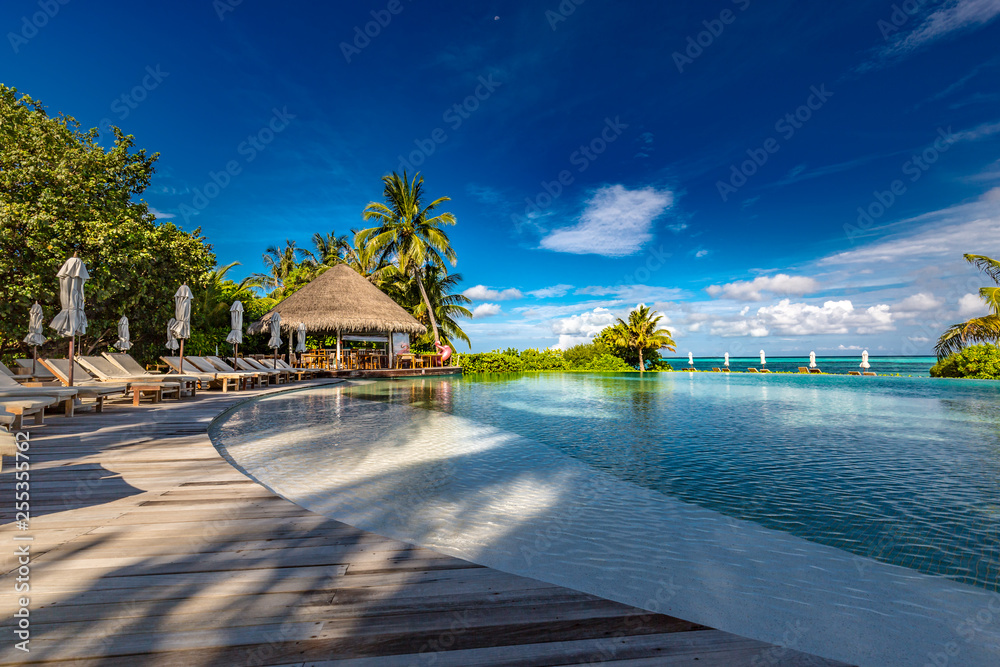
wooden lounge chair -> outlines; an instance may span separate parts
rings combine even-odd
[[[722,367],[721,370],[721,372],[726,373],[730,373],[731,371],[732,370],[728,367]]]
[[[803,374],[808,374],[809,372],[809,368],[807,367],[798,367],[798,373]]]
[[[26,372],[35,379],[39,380],[56,381],[55,376],[39,362],[35,364],[33,359],[16,358],[15,362],[19,368],[23,369],[22,373]]]
[[[769,369],[763,368],[758,372],[763,373],[769,373],[773,372]]]
[[[713,367],[711,370],[711,372],[721,372],[721,368],[717,367]]]
[[[751,367],[747,369],[747,372],[752,373],[757,373],[759,372],[758,369],[754,368],[755,367]]]
[[[282,359],[278,359],[276,367],[297,374],[299,380],[305,379],[311,379],[325,372],[323,369],[315,368],[300,368],[289,365],[288,362]],[[273,359],[261,360],[257,362],[271,367],[274,363]]]
[[[877,374],[876,372],[866,371],[862,374],[865,376],[877,376]]]
[[[200,372],[190,369],[185,369],[184,375],[173,372],[164,374],[152,372],[145,368],[130,355],[126,353],[106,353],[101,355],[120,369],[125,375],[155,381],[162,379],[166,381],[172,381],[195,380],[199,385],[201,389],[208,389],[210,382],[214,379],[214,375]]]
[[[221,388],[224,394],[232,387],[236,392],[246,387],[246,377],[235,373],[221,373],[213,370],[207,371],[191,363],[189,358],[185,356],[184,370],[183,374],[191,373],[197,375],[203,388]],[[180,357],[175,356],[169,357],[161,355],[160,359],[175,373],[180,373]]]
[[[178,398],[182,396],[194,396],[196,392],[197,378],[185,377],[178,375],[170,376],[145,373],[134,376],[126,373],[113,362],[102,356],[82,356],[77,358],[80,364],[101,381],[108,382],[126,382],[131,386],[135,384],[151,385],[156,384],[163,384],[167,394],[171,395],[178,393]],[[172,392],[169,387],[178,387],[179,392]]]
[[[848,374],[854,376],[860,376],[863,374],[859,371],[853,370],[851,371],[849,371]]]
[[[196,357],[186,356],[185,361],[192,363],[197,367],[205,371],[210,372],[213,370],[224,373],[233,373],[242,375],[245,382],[249,380],[251,388],[266,386],[269,382],[269,377],[265,374],[259,371],[241,371],[233,369],[226,364],[219,365],[214,363],[207,357]]]
[[[172,396],[179,397],[180,385],[176,383],[131,382],[103,381],[93,378],[87,370],[74,360],[74,380],[73,387],[90,388],[103,392],[105,397],[110,397],[116,394],[120,394],[124,396],[131,394],[133,399],[133,405],[138,407],[141,397],[151,398],[154,403],[159,401],[165,396]],[[69,386],[69,359],[40,359],[39,361],[65,385]]]
[[[59,402],[57,398],[49,396],[27,396],[23,398],[0,397],[0,408],[14,415],[12,422],[10,426],[11,430],[20,430],[23,426],[23,418],[34,415],[34,424],[39,425],[44,424],[44,414],[45,408],[52,406]]]
[[[268,364],[250,357],[242,358],[236,360],[240,367],[249,370],[257,370],[274,374],[275,379],[280,383],[287,384],[292,381],[292,375],[294,371],[292,371],[281,366],[273,367],[272,364]],[[301,375],[297,378],[301,380]]]

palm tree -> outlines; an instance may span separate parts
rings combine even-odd
[[[273,245],[268,247],[262,258],[267,273],[260,273],[253,275],[262,285],[277,290],[283,287],[285,279],[299,266],[299,258],[308,258],[307,251],[297,247],[295,241],[286,239],[286,246],[282,250]]]
[[[346,245],[343,262],[376,285],[382,287],[392,281],[394,275],[399,273],[397,268],[389,262],[384,253],[378,253],[373,251],[372,243],[364,244],[359,237],[361,232],[352,228],[353,242]]]
[[[1000,339],[1000,261],[981,255],[965,254],[964,258],[989,276],[998,287],[980,287],[979,294],[991,312],[987,315],[973,318],[967,321],[950,326],[940,337],[935,347],[937,358],[943,358],[962,349],[969,343],[997,343]]]
[[[313,234],[312,240],[315,251],[307,250],[302,251],[305,256],[314,263],[329,266],[333,266],[344,262],[344,256],[350,247],[347,234],[338,236],[333,231],[325,235],[318,233]]]
[[[254,296],[251,288],[260,284],[254,276],[248,276],[237,283],[226,278],[228,271],[242,263],[235,261],[229,264],[214,270],[205,274],[203,287],[195,289],[198,305],[191,310],[199,320],[198,328],[207,329],[228,324],[228,315],[231,302],[243,298],[250,298]]]
[[[644,372],[644,363],[643,352],[648,349],[668,348],[671,352],[676,350],[676,344],[672,338],[669,330],[657,327],[663,317],[643,304],[639,304],[636,308],[629,313],[628,322],[618,318],[617,323],[610,331],[612,342],[616,345],[637,351],[639,356],[639,372]]]
[[[382,178],[384,185],[383,202],[370,202],[363,211],[363,220],[376,222],[378,226],[363,230],[355,238],[364,247],[370,247],[371,252],[384,258],[394,259],[401,272],[415,278],[428,313],[435,342],[440,342],[436,317],[423,283],[424,270],[432,265],[446,271],[445,260],[455,265],[458,259],[442,226],[456,224],[455,216],[451,213],[435,213],[438,206],[451,199],[443,196],[423,207],[423,180],[418,172],[410,181],[405,170],[401,178],[396,172]]]
[[[457,286],[462,280],[461,274],[448,274],[437,266],[427,266],[423,276],[423,291],[418,287],[419,281],[414,277],[397,271],[389,289],[393,297],[407,308],[415,318],[425,324],[429,322],[427,306],[423,299],[424,293],[433,305],[434,315],[439,325],[444,345],[450,345],[454,350],[453,340],[462,340],[471,350],[471,340],[456,321],[458,317],[472,318],[472,313],[465,305],[471,303],[470,299],[457,291]]]

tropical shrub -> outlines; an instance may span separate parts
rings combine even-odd
[[[541,351],[534,349],[526,349],[519,355],[525,371],[566,370],[568,366],[561,352],[557,350],[546,349]]]
[[[668,362],[662,359],[658,359],[651,364],[648,364],[648,369],[656,371],[673,371],[672,365]]]
[[[983,344],[968,347],[945,358],[940,360],[931,368],[930,373],[931,377],[984,379],[1000,379],[1000,349],[994,345]]]
[[[596,371],[633,371],[635,368],[622,359],[610,354],[604,353],[592,359],[587,365],[585,370]]]
[[[609,350],[602,340],[596,339],[589,343],[577,345],[569,348],[562,353],[562,357],[568,368],[573,369],[585,369],[592,360],[602,354],[609,353]]]
[[[460,363],[465,372],[470,373],[515,373],[524,371],[523,363],[520,357],[497,351],[486,353],[478,353],[462,354]]]

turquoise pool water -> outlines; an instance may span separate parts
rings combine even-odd
[[[353,398],[393,403],[445,412],[530,438],[622,480],[718,512],[866,557],[998,592],[1000,584],[1000,383],[906,378],[697,374],[603,375],[546,373],[512,377],[409,380],[368,384],[344,389]]]

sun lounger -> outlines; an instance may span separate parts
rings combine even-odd
[[[276,367],[274,359],[253,360],[267,367],[275,367],[286,370],[292,373],[296,373],[298,381],[304,378],[311,379],[325,372],[324,370],[316,368],[297,368],[290,365],[283,359],[278,359]]]
[[[53,397],[61,408],[63,413],[68,417],[72,417],[78,404],[83,408],[83,404],[79,402],[79,398],[92,398],[96,400],[94,406],[97,412],[101,412],[103,408],[103,396],[98,392],[78,387],[64,387],[60,384],[51,384],[40,382],[29,382],[21,384],[3,374],[0,374],[0,397],[14,399],[40,396]]]
[[[849,371],[848,374],[854,376],[860,376],[863,374],[859,371],[851,370],[853,371]]]
[[[23,418],[34,415],[34,424],[39,425],[44,424],[44,409],[59,402],[57,398],[49,396],[27,396],[23,398],[14,398],[0,397],[0,409],[15,415],[10,426],[11,430],[20,430],[23,426]]]
[[[278,384],[291,382],[290,373],[282,369],[275,369],[264,366],[252,358],[235,358],[234,363],[242,370],[266,372]]]
[[[798,367],[798,373],[803,374],[808,374],[809,372],[809,368],[807,367]]]
[[[865,376],[877,376],[877,373],[868,371],[867,371],[862,374]]]
[[[56,379],[54,375],[39,362],[36,365],[33,359],[27,359],[19,358],[14,360],[19,368],[24,369],[31,375],[37,379],[54,381]]]
[[[236,372],[242,371],[255,373],[259,374],[261,380],[266,380],[266,384],[276,384],[287,383],[287,376],[279,372],[272,369],[262,368],[258,368],[251,365],[245,366],[237,363],[237,369],[230,365],[224,360],[216,356],[209,356],[205,358],[216,367],[223,371],[230,370]]]
[[[184,375],[173,372],[165,374],[148,371],[130,355],[126,353],[106,353],[101,355],[117,366],[126,375],[157,381],[161,378],[167,381],[190,379],[196,380],[202,389],[207,389],[214,378],[214,374],[202,373],[191,368],[185,368]]]
[[[747,372],[752,373],[757,373],[759,372],[758,369],[752,367],[747,369]]]
[[[717,367],[713,367],[711,370],[711,372],[721,372],[721,368]]]
[[[809,371],[810,374],[822,374],[822,373],[821,369],[817,368],[810,368]]]
[[[102,356],[82,356],[77,358],[80,364],[101,381],[106,382],[127,382],[130,387],[139,384],[147,385],[162,384],[166,395],[194,396],[196,392],[197,378],[179,376],[153,375],[146,373],[135,376],[126,373],[113,362]],[[174,392],[171,387],[175,387],[180,391]]]
[[[224,394],[228,391],[230,387],[237,391],[241,390],[246,387],[246,376],[234,373],[222,373],[211,370],[203,370],[199,367],[191,363],[189,358],[185,356],[185,374],[189,371],[200,373],[208,379],[201,382],[207,381],[210,388],[221,388]],[[161,356],[160,359],[165,363],[175,372],[180,372],[180,357],[174,356],[173,357]]]
[[[74,376],[73,387],[86,388],[95,390],[108,397],[118,394],[127,395],[133,390],[129,383],[116,381],[104,382],[94,378],[86,369],[74,360]],[[69,359],[39,359],[39,363],[43,365],[64,385],[69,386]],[[163,391],[175,394],[179,391],[179,385],[175,384],[170,387],[163,386]]]
[[[763,373],[769,373],[773,372],[769,369],[763,368],[758,372]]]
[[[251,388],[262,386],[269,377],[259,371],[238,371],[233,369],[227,370],[215,365],[207,358],[186,356],[185,360],[193,364],[198,368],[207,372],[215,371],[222,373],[229,373],[236,374],[242,377],[245,382],[249,381]]]

